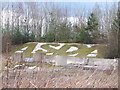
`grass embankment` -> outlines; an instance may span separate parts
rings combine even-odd
[[[97,50],[98,50],[97,56],[95,57],[88,57],[90,58],[103,58],[103,53],[104,55],[103,51],[104,49],[104,45],[98,45],[98,44],[90,48],[89,49],[86,45],[82,44],[78,44],[72,43],[74,44],[70,43],[71,44],[66,43],[63,47],[58,50],[57,50],[53,48],[49,47],[49,45],[55,46],[59,46],[59,44],[55,43],[49,43],[41,46],[42,48],[47,50],[48,52],[47,53],[53,53],[53,55],[50,55],[46,57],[58,55],[70,55],[78,53],[79,54],[74,57],[87,57],[87,55],[91,53],[92,51]],[[32,57],[33,54],[31,53],[34,49],[37,44],[38,43],[26,43],[26,44],[19,46],[18,47],[13,49],[8,55],[12,55],[15,51],[18,51],[22,49],[23,48],[28,46],[28,47],[24,52],[25,56],[28,57]],[[65,52],[71,47],[73,46],[78,48],[78,50],[71,52]],[[46,52],[41,51],[43,50],[39,50],[36,52],[46,53]]]

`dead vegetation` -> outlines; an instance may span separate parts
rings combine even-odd
[[[24,69],[22,69],[18,68],[14,69],[10,67],[8,67],[8,69],[3,71],[2,74],[3,74],[2,77],[3,81],[2,84],[4,88],[117,88],[118,86],[118,77],[117,70],[112,71],[106,70],[107,71],[93,70],[84,70],[81,68],[73,68],[55,67],[51,66],[51,67],[46,65],[42,65],[42,67],[38,65],[36,65],[38,66],[30,70],[29,66],[24,67]],[[32,64],[31,68],[33,66]]]

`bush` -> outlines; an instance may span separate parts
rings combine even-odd
[[[75,38],[75,42],[80,43],[89,44],[87,43],[92,43],[92,40],[90,35],[86,29],[86,27],[84,26],[80,27],[82,28],[77,27],[76,30],[77,28],[77,32],[75,36],[74,34]]]
[[[55,34],[51,32],[48,32],[48,33],[40,39],[43,41],[50,42],[54,42],[55,40]]]
[[[87,32],[82,30],[76,37],[76,42],[81,43],[87,44],[92,42],[91,38],[90,37],[89,33],[87,33]]]
[[[23,39],[23,36],[19,30],[17,28],[17,31],[16,29],[12,35],[12,44],[21,44]]]
[[[104,56],[105,58],[109,58],[113,59],[114,58],[118,58],[118,47],[115,47],[117,46],[113,43],[114,44],[108,44],[106,48],[105,47],[105,52]]]
[[[32,34],[26,33],[23,34],[23,38],[22,42],[24,43],[31,42],[35,41],[35,36],[32,32]]]
[[[35,35],[33,33],[29,35],[29,41],[31,42],[35,41]]]
[[[108,44],[107,48],[105,49],[107,49],[106,52],[105,57],[108,58],[120,58],[120,25],[119,27],[120,23],[120,10],[118,10],[117,15],[114,19],[112,26],[111,24],[111,29],[109,33]]]
[[[68,27],[66,23],[63,23],[59,25],[55,31],[56,31],[55,34],[55,41],[62,42],[69,42],[69,41],[71,38],[71,31],[69,27]]]
[[[19,32],[21,31],[17,29],[18,30],[14,30],[14,33],[12,35],[12,44],[21,44],[26,43],[31,41],[35,41],[35,36],[32,32],[32,34],[26,33]]]

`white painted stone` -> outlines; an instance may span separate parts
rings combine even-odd
[[[93,46],[94,46],[94,44],[92,45],[88,45],[90,44],[86,45],[89,49],[90,48]]]
[[[96,54],[89,54],[86,56],[91,57],[96,57],[98,55]]]
[[[75,53],[77,54],[67,55],[70,56],[76,56],[80,53]]]
[[[46,55],[53,55],[53,53],[46,53]]]
[[[90,45],[89,45],[85,45],[89,48],[93,47]]]
[[[71,47],[65,52],[72,52],[78,50],[78,48],[76,47]]]
[[[59,43],[59,46],[54,46],[50,45],[48,46],[54,49],[58,50],[64,46],[66,44],[62,43]]]
[[[95,50],[90,53],[94,54],[98,53],[98,50]]]
[[[24,51],[28,48],[28,46],[23,48],[20,50]]]
[[[25,51],[17,51],[14,53],[23,53]]]
[[[15,65],[14,68],[16,68],[20,66],[23,66],[21,65]]]
[[[95,50],[93,51],[89,54],[86,56],[91,57],[96,57],[97,55],[98,50]]]
[[[35,69],[37,67],[35,66],[31,67],[28,67],[28,69]]]
[[[47,44],[45,43],[38,43],[34,49],[31,53],[36,53],[36,51],[41,50],[45,52],[47,52],[47,50],[42,48],[41,46]]]

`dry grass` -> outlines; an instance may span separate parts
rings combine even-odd
[[[3,70],[2,75],[3,83],[2,81],[2,86],[5,88],[117,88],[118,86],[118,74],[117,70],[112,71],[108,70],[107,71],[93,70],[84,70],[81,68],[73,68],[65,67],[67,68],[55,67],[50,67],[46,64],[45,64],[41,67],[38,65],[36,65],[40,67],[38,67],[32,70],[28,69],[28,65],[27,67],[23,69],[19,69],[19,68],[13,70],[12,67],[9,67],[5,70]],[[7,60],[8,59],[3,58],[2,60],[6,65]],[[13,63],[15,62],[10,62]]]
[[[23,69],[19,69],[13,70],[9,68],[9,70],[8,72],[6,71],[3,72],[3,87],[16,88],[117,88],[118,86],[118,80],[117,71],[112,71],[113,72],[109,73],[111,71],[106,71],[90,70],[84,70],[81,68],[67,68],[51,67],[52,68],[44,67],[37,67],[36,69],[32,70],[31,70],[27,68]],[[7,78],[7,72],[8,74],[8,81]]]

